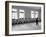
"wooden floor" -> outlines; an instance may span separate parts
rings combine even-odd
[[[38,25],[35,24],[37,23],[30,23],[26,24],[14,25],[12,26],[12,30],[15,31],[19,31],[30,30],[40,30],[41,28],[41,24],[40,21]]]

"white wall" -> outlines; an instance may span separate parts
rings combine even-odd
[[[0,0],[0,36],[2,36],[2,37],[7,37],[5,36],[5,0]],[[16,37],[46,37],[46,34],[37,34],[37,35],[24,35],[24,36],[16,36]],[[42,2],[45,3],[46,6],[46,0],[16,0],[16,1],[27,1],[27,2]],[[45,28],[46,28],[46,25],[45,25]],[[13,37],[12,35],[11,37]],[[45,20],[46,23],[46,20]],[[46,7],[45,8],[46,9]],[[14,0],[15,1],[15,0]],[[46,12],[46,11],[45,11]],[[46,14],[46,13],[45,13]],[[45,16],[46,16],[46,15]],[[46,19],[46,18],[45,18]],[[45,31],[46,31],[46,30]],[[46,32],[45,32],[46,33]],[[14,37],[15,37],[15,36]]]

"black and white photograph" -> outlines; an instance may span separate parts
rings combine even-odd
[[[25,2],[21,3],[20,2],[16,2],[12,3],[14,2],[9,2],[9,9],[8,7],[9,11],[9,34],[27,34],[31,33],[29,34],[38,33],[44,33],[44,3],[39,4],[33,3],[28,3],[30,2],[26,3],[28,2],[23,3]]]
[[[40,7],[36,7],[30,6],[32,7],[24,6],[14,6],[13,4],[12,9],[12,17],[11,15],[12,19],[12,30],[15,31],[13,30],[17,31],[30,30],[40,30],[41,28],[41,8]]]

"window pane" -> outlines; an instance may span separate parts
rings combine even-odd
[[[12,19],[18,19],[17,13],[12,13]]]
[[[12,11],[17,11],[17,9],[12,9]]]
[[[34,14],[31,14],[31,18],[34,18]]]
[[[18,19],[17,13],[17,9],[12,9],[12,19]]]
[[[24,10],[20,9],[19,8],[19,12],[24,12]]]
[[[24,13],[19,13],[19,18],[24,18]]]
[[[38,11],[35,11],[35,18],[39,17],[38,16]]]
[[[19,18],[25,18],[25,14],[24,10],[21,10],[20,8],[19,13]]]
[[[12,19],[14,19],[14,13],[12,13]]]
[[[31,11],[31,18],[34,18],[34,11]]]
[[[36,19],[38,16],[38,14],[36,14],[35,17]]]
[[[34,14],[34,11],[31,11],[32,14]]]

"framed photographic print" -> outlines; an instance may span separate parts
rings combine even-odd
[[[45,32],[45,3],[41,3],[33,2],[25,2],[13,1],[6,1],[5,4],[5,35],[9,36],[9,35],[13,36],[14,35],[25,35],[38,34],[44,34]]]

